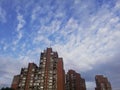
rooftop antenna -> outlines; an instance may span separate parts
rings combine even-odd
[[[50,49],[51,47],[51,41],[50,43]]]
[[[50,49],[51,47],[51,42],[50,44]]]

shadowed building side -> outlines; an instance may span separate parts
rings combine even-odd
[[[57,71],[57,90],[65,90],[65,72],[63,68],[63,59],[62,58],[58,58]]]
[[[11,86],[14,90],[18,90],[18,87],[20,75],[15,75],[13,78],[12,85]]]

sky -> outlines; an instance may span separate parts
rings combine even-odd
[[[81,74],[81,75],[86,81],[87,90],[94,90],[95,86],[95,75],[101,74],[107,77],[110,82],[112,86],[113,90],[120,90],[120,69],[119,71],[120,65],[120,0],[0,0],[0,87],[10,86],[14,75],[19,74],[22,67],[27,67],[28,63],[33,62],[39,64],[40,53],[48,47],[52,47],[53,51],[57,51],[59,56],[63,58],[65,71],[67,72],[68,69],[72,69]]]

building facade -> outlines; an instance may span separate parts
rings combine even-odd
[[[29,63],[28,66],[28,68],[22,68],[21,70],[19,83],[18,86],[19,84],[18,89],[19,90],[33,90],[33,89],[35,85],[34,86],[35,83],[34,82],[36,79],[36,73],[38,68],[36,64],[32,63]]]
[[[53,48],[46,48],[48,49],[41,53],[40,67],[39,68],[40,74],[39,74],[41,79],[40,80],[40,90],[64,90],[65,86],[64,81],[65,83],[65,78],[64,76],[65,74],[63,66],[63,59],[58,57],[58,56],[57,52],[53,52],[52,49]]]
[[[15,75],[12,82],[11,87],[12,88],[15,90],[86,90],[86,88],[85,79],[82,78],[80,74],[73,70],[69,70],[65,76],[65,74],[63,62],[63,59],[59,57],[57,52],[52,51],[52,48],[47,48],[47,49],[42,52],[41,51],[39,66],[38,66],[34,63],[29,63],[27,68],[22,68],[20,73],[19,75]],[[103,77],[103,75],[96,75],[95,79],[96,81],[96,86],[95,90],[112,90],[110,83],[106,77]]]
[[[78,72],[77,74],[74,70],[69,70],[66,75],[66,90],[86,90],[86,88],[85,79],[81,78],[81,76]]]
[[[105,78],[103,75],[96,75],[95,78],[96,83],[96,87],[95,90],[112,90],[111,85],[106,76]]]
[[[21,71],[20,75],[14,76],[14,77],[11,87],[16,90],[65,90],[65,73],[63,65],[63,59],[58,57],[58,56],[57,52],[53,52],[52,49],[53,48],[48,48],[41,53],[39,68],[36,64],[32,63],[29,63],[28,68],[22,68]]]

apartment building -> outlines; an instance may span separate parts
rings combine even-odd
[[[106,76],[105,78],[103,75],[96,75],[95,78],[96,83],[96,87],[95,90],[112,90],[111,85]]]
[[[73,70],[69,70],[66,75],[66,90],[86,90],[86,88],[85,79],[81,78],[81,75]]]

